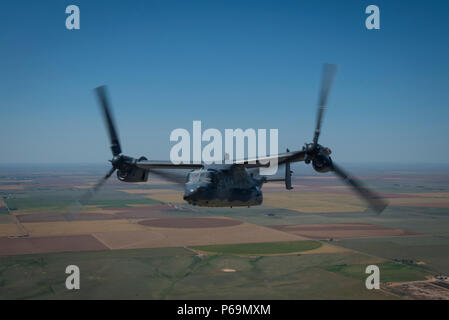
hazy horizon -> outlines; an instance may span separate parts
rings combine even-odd
[[[440,170],[449,173],[449,164],[442,163],[438,164],[432,163],[409,163],[405,164],[401,163],[367,163],[341,162],[337,162],[347,169],[359,171],[360,170],[370,170],[377,171],[381,170],[398,171],[436,171]],[[106,170],[110,168],[110,163],[106,161],[107,162],[87,163],[0,163],[0,171],[5,170],[57,170],[83,169]],[[303,173],[308,172],[323,175],[323,173],[318,173],[314,171],[313,167],[302,162],[297,163],[292,163],[291,166],[295,173]],[[284,166],[281,165],[278,170],[277,175],[283,174]]]

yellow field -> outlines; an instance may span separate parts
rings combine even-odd
[[[160,201],[168,203],[184,203],[183,197],[183,193],[182,191],[167,189],[142,190],[134,189],[123,189],[119,191],[121,191],[132,194],[141,194],[146,195],[147,198],[149,198]]]
[[[447,192],[441,192],[439,193],[413,193],[403,194],[405,195],[409,195],[417,197],[434,198],[444,198],[449,197],[449,193]]]
[[[24,186],[22,185],[0,185],[0,190],[23,190],[24,188]]]
[[[298,211],[307,213],[330,212],[359,212],[365,210],[366,206],[355,196],[352,195],[330,194],[315,192],[287,192],[274,192],[264,193],[264,205]]]
[[[115,209],[106,208],[102,208],[98,206],[94,205],[86,205],[81,208],[81,212],[84,213],[91,213],[110,214],[114,214],[120,212],[121,212],[121,210]]]
[[[325,254],[344,253],[351,252],[351,250],[340,247],[334,246],[326,243],[322,243],[322,246],[316,249],[311,250],[307,251],[301,252],[301,254]]]
[[[42,222],[28,223],[21,223],[31,237],[72,235],[81,234],[91,234],[108,247],[112,249],[156,247],[219,244],[284,241],[290,241],[306,239],[300,236],[291,234],[265,227],[246,223],[229,227],[201,228],[161,228],[144,226],[137,223],[143,219],[121,219],[117,220],[83,221]],[[16,235],[20,233],[15,224],[0,225],[0,236]]]
[[[418,197],[418,196],[414,198],[395,198],[389,199],[390,204],[392,205],[403,206],[430,207],[434,207],[449,208],[449,198],[441,197]]]
[[[166,194],[152,194],[145,197],[168,203],[184,203],[183,196],[183,194],[181,193],[171,193],[173,194],[168,193]]]
[[[145,195],[156,194],[179,193],[178,191],[170,189],[154,189],[150,190],[146,189],[122,189],[118,191],[120,191],[125,192],[131,194],[147,194]]]
[[[31,236],[55,236],[62,235],[85,234],[89,234],[97,232],[108,232],[131,231],[146,230],[144,226],[137,224],[138,220],[134,219],[119,219],[115,220],[104,220],[82,221],[70,221],[48,222],[44,222],[22,223]]]
[[[23,233],[16,224],[12,223],[7,223],[9,224],[0,224],[0,237],[13,236],[15,236]]]
[[[206,228],[187,228],[183,229],[161,228],[146,227],[146,230],[118,232],[101,232],[93,233],[93,236],[103,243],[103,244],[112,249],[139,248],[168,247],[220,244],[252,243],[263,242],[290,241],[303,240],[304,238],[279,231],[273,229],[246,223],[230,227]]]

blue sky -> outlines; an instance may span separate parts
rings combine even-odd
[[[320,142],[333,150],[333,158],[341,162],[449,163],[449,117],[449,55],[447,14],[449,5],[448,1],[243,1],[74,1],[3,1],[0,13],[0,151],[0,163],[53,163],[102,162],[111,158],[105,129],[92,88],[102,84],[108,85],[124,153],[133,156],[144,155],[152,159],[168,159],[171,145],[169,135],[174,128],[191,129],[193,120],[201,120],[204,128],[279,128],[279,148],[297,149],[312,139],[322,63],[331,62],[340,66],[330,97]],[[70,31],[65,28],[65,7],[71,4],[79,5],[81,13],[81,30]],[[365,29],[365,7],[370,4],[379,5],[381,15],[381,30]]]

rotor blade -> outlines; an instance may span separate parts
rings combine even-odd
[[[80,198],[79,202],[82,204],[83,204],[90,200],[95,193],[99,190],[110,176],[114,173],[115,169],[116,168],[111,168],[111,170],[102,178],[89,190]]]
[[[324,64],[323,69],[322,77],[321,90],[319,95],[318,110],[315,133],[313,141],[314,147],[318,143],[323,115],[326,107],[328,97],[333,80],[335,77],[337,69],[337,65],[333,64]]]
[[[95,89],[101,106],[102,108],[104,117],[110,140],[112,153],[115,156],[119,155],[122,152],[115,125],[112,116],[110,108],[110,104],[108,102],[106,91],[106,86],[100,86]]]
[[[379,214],[386,208],[388,204],[385,200],[375,193],[370,190],[362,184],[362,182],[352,176],[334,163],[333,164],[333,170],[337,176],[339,176],[346,183],[354,189],[369,205],[374,210]]]
[[[180,185],[184,185],[186,182],[186,174],[182,175],[181,173],[177,173],[165,171],[161,170],[153,169],[148,172],[164,180]]]
[[[81,196],[74,204],[69,207],[68,211],[63,214],[65,218],[67,221],[71,221],[76,220],[77,216],[77,215],[82,209],[83,204],[84,204],[92,198],[92,197],[113,173],[116,170],[113,168],[90,189]]]

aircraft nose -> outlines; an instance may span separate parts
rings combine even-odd
[[[186,189],[184,194],[183,199],[187,201],[193,201],[197,200],[206,189],[203,187],[199,187],[195,188],[192,188]]]
[[[194,197],[196,192],[196,188],[188,188],[190,189],[186,189],[184,194],[183,199],[187,201],[193,200]]]
[[[187,201],[191,200],[191,195],[189,194],[190,195],[184,194],[183,198],[186,202]]]

